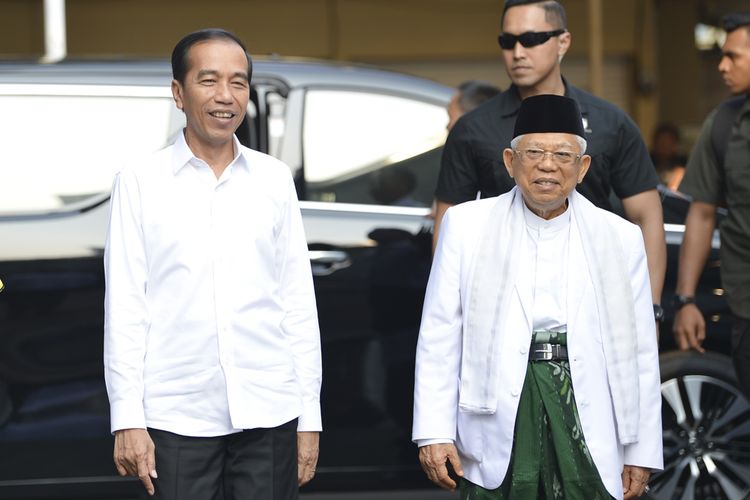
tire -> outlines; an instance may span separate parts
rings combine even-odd
[[[727,356],[712,352],[702,354],[692,351],[671,351],[660,356],[661,375],[663,443],[664,447],[664,470],[651,478],[649,498],[662,500],[683,499],[708,500],[742,500],[750,495],[750,403],[739,389],[731,359]]]

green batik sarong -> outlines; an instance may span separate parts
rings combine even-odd
[[[461,478],[460,485],[460,500],[530,500],[537,499],[552,500],[565,499],[608,500],[612,498],[604,486],[587,448],[576,408],[568,361],[530,361],[521,393],[515,427],[513,447],[508,471],[503,482],[497,489],[488,490]],[[533,343],[549,343],[566,345],[566,333],[545,332],[534,332]]]

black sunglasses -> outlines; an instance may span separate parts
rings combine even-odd
[[[565,28],[556,30],[543,32],[535,32],[531,31],[523,33],[519,35],[515,35],[507,33],[502,33],[498,38],[498,42],[501,48],[505,50],[512,50],[519,41],[523,47],[528,48],[536,46],[547,42],[551,37],[558,36],[566,32]]]

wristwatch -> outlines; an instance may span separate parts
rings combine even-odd
[[[664,315],[664,311],[660,304],[653,304],[653,308],[655,321],[660,321],[663,319]]]
[[[677,295],[672,296],[672,306],[675,312],[679,311],[682,307],[688,304],[695,304],[695,296]]]

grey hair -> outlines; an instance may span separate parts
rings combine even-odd
[[[587,147],[587,142],[582,136],[574,135],[579,145],[580,151],[580,155],[584,155]],[[516,148],[520,142],[526,135],[522,134],[512,139],[510,145],[511,149],[516,150]]]
[[[479,80],[469,80],[458,85],[457,89],[460,93],[458,100],[459,106],[464,113],[471,111],[476,108],[485,101],[495,96],[501,92],[499,88],[487,82]]]

